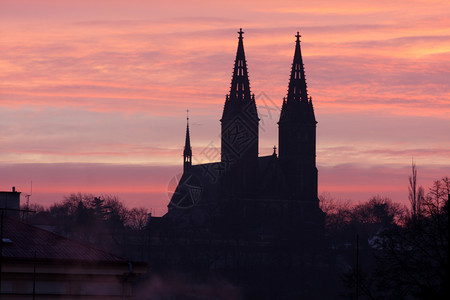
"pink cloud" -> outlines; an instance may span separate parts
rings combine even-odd
[[[24,195],[30,193],[31,180],[33,184],[33,194],[30,198],[31,202],[47,206],[62,200],[64,196],[74,193],[92,193],[96,195],[117,195],[128,206],[140,206],[155,210],[158,214],[162,214],[168,203],[168,186],[171,179],[181,172],[181,166],[167,167],[128,165],[94,164],[13,164],[11,165],[0,165],[1,190],[9,190],[14,185],[23,195],[21,201],[25,201]]]
[[[364,175],[366,171],[387,178],[397,176],[392,166],[407,169],[412,155],[425,166],[440,165],[444,170],[450,166],[448,150],[450,146],[444,136],[449,129],[450,93],[448,82],[450,63],[448,28],[450,19],[445,13],[449,7],[448,1],[420,1],[408,2],[314,1],[300,5],[296,2],[200,2],[84,1],[68,2],[52,0],[37,1],[5,0],[1,3],[0,104],[0,161],[4,163],[80,163],[178,165],[184,138],[186,108],[190,108],[192,121],[199,124],[191,127],[194,156],[200,160],[202,148],[212,142],[219,146],[219,119],[229,85],[236,47],[236,30],[244,26],[245,45],[252,91],[258,96],[263,91],[270,108],[276,109],[271,116],[261,117],[260,154],[269,154],[277,139],[277,111],[286,93],[296,31],[301,30],[303,53],[309,92],[313,98],[318,122],[318,161],[322,167],[321,188],[361,198],[378,189],[393,190],[395,185]],[[59,177],[48,178],[43,186],[62,185],[44,191],[55,200],[63,191],[82,190],[104,193],[106,189],[127,195],[133,195],[127,180],[118,175],[109,181],[99,181],[95,187],[80,182],[81,173],[75,176],[68,181],[59,182]],[[132,199],[143,199],[148,195],[164,200],[164,184],[149,176],[151,182],[139,184]],[[34,168],[44,171],[38,174],[27,169],[8,183],[18,180],[30,172],[41,178],[45,172],[60,174],[65,172],[57,167],[44,169],[38,164]],[[338,180],[347,176],[351,179],[367,178],[356,186]],[[351,173],[352,169],[332,168],[344,164],[367,166]],[[256,100],[261,114],[267,114],[262,98]],[[390,165],[386,172],[379,170],[376,165]],[[132,174],[132,167],[123,174]]]
[[[408,205],[408,178],[411,172],[411,166],[397,167],[393,167],[386,165],[366,168],[353,165],[342,165],[333,167],[319,167],[319,193],[328,193],[332,196],[343,201],[350,200],[354,203],[363,202],[374,196],[378,195],[389,198],[404,205]],[[450,167],[422,166],[418,164],[418,182],[427,190],[432,185],[433,181],[438,180],[450,173]]]
[[[0,179],[2,183],[1,190],[9,190],[13,186],[23,193],[21,202],[25,201],[24,195],[30,193],[30,185],[33,180],[33,194],[30,199],[31,202],[47,206],[62,200],[64,196],[73,193],[92,193],[96,195],[117,195],[128,207],[142,206],[152,210],[160,216],[166,212],[170,191],[169,183],[181,173],[181,162],[177,167],[156,166],[96,164],[22,164],[0,165]],[[328,167],[319,165],[319,193],[327,193],[332,197],[343,201],[350,200],[354,203],[363,202],[376,195],[385,196],[405,205],[407,204],[407,185],[411,167],[393,167],[386,165],[366,168],[353,165],[343,165]],[[433,181],[449,175],[450,168],[435,167],[418,165],[419,183],[426,188],[430,186]]]

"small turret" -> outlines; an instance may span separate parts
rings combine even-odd
[[[187,112],[187,123],[186,132],[185,145],[183,153],[184,161],[184,169],[185,171],[192,166],[192,150],[190,144],[190,139],[189,124],[189,120],[188,109]]]

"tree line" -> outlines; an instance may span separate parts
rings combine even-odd
[[[375,196],[365,202],[354,205],[349,201],[339,201],[326,194],[320,196],[321,209],[325,212],[325,243],[323,249],[323,264],[329,268],[331,274],[337,274],[336,295],[345,299],[449,299],[448,230],[448,204],[450,192],[450,180],[448,176],[437,180],[426,190],[417,183],[417,169],[413,163],[411,175],[408,182],[409,206],[399,204],[386,197]],[[99,196],[78,193],[68,195],[61,201],[47,208],[35,204],[28,208],[34,210],[36,214],[27,214],[22,217],[27,222],[44,227],[62,235],[82,241],[133,260],[147,260],[152,247],[161,237],[153,237],[147,208],[127,208],[118,197],[110,195]]]
[[[146,226],[149,217],[149,213],[148,209],[140,207],[128,208],[117,196],[109,195],[96,196],[92,194],[82,193],[73,193],[64,197],[62,201],[54,204],[47,208],[37,204],[32,204],[28,209],[36,212],[32,214],[25,212],[22,217],[24,221],[30,224],[38,226],[64,236],[83,242],[91,244],[97,247],[131,259],[133,255],[133,249],[130,244],[142,243],[144,238],[143,232]],[[25,210],[26,205],[22,205]]]
[[[417,184],[417,170],[413,164],[412,174],[409,180],[409,193],[410,207],[402,206],[389,199],[377,196],[364,203],[351,206],[349,202],[339,202],[325,195],[321,197],[322,208],[326,214],[326,234],[332,250],[340,261],[342,273],[342,281],[346,288],[341,296],[348,299],[449,299],[449,286],[448,241],[449,237],[448,220],[449,215],[448,206],[450,194],[450,177],[434,181],[427,191]]]

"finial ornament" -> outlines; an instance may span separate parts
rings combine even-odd
[[[297,30],[297,34],[294,36],[298,39],[295,41],[300,42],[300,38],[301,36]]]
[[[242,36],[244,32],[243,33],[242,29],[241,27],[239,33],[238,31],[239,37],[239,39],[243,39],[243,36]]]
[[[189,120],[189,109],[186,109],[187,117],[188,122]]]

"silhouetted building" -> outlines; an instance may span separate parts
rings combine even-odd
[[[201,283],[216,276],[225,278],[240,290],[245,299],[329,299],[333,292],[327,288],[332,277],[324,244],[324,214],[319,206],[316,161],[316,122],[312,101],[308,95],[300,45],[300,34],[296,35],[295,50],[287,96],[283,99],[279,123],[279,156],[274,146],[273,154],[266,156],[258,157],[258,138],[259,121],[255,96],[251,92],[243,41],[243,33],[240,29],[230,91],[226,97],[221,122],[221,147],[219,162],[196,164],[192,153],[188,119],[183,157],[184,170],[168,206],[169,211],[162,218],[151,218],[148,224],[148,260],[155,271],[178,270]],[[201,153],[208,157],[219,156],[217,148],[206,146]],[[169,292],[166,296],[176,296]]]
[[[20,192],[16,191],[15,187],[12,187],[12,191],[0,191],[0,210],[4,209],[4,215],[13,217],[17,219],[19,219],[20,215]]]
[[[215,233],[228,232],[234,226],[239,226],[239,234],[273,236],[295,232],[305,236],[317,234],[323,226],[323,213],[320,209],[317,190],[316,147],[316,122],[312,101],[308,95],[300,45],[300,34],[296,34],[296,44],[287,97],[283,99],[279,124],[279,156],[274,148],[273,155],[258,157],[258,131],[259,123],[255,95],[251,93],[243,42],[243,31],[239,30],[238,44],[230,91],[226,97],[221,122],[221,162],[192,165],[192,152],[190,144],[189,124],[187,124],[184,154],[184,172],[168,206],[169,212],[162,218],[174,228],[184,230],[206,231]],[[202,151],[214,150],[206,148]]]
[[[63,299],[133,299],[133,283],[142,275],[147,272],[148,267],[146,263],[131,262],[112,254],[63,237],[50,232],[5,216],[3,222],[1,248],[1,286],[0,299]]]

